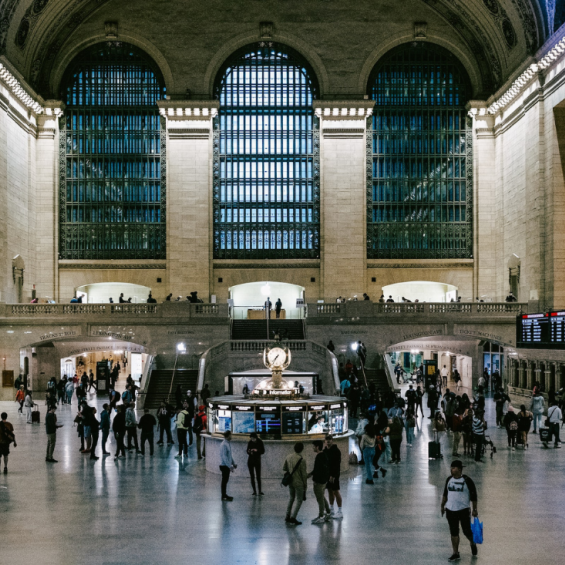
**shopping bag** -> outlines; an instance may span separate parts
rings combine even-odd
[[[473,534],[473,539],[475,544],[483,544],[483,523],[479,521],[478,517],[475,517],[471,525],[471,529]]]

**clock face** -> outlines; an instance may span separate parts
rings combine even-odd
[[[283,366],[286,360],[286,353],[282,348],[278,347],[274,347],[274,348],[268,351],[267,357],[268,361],[271,366]]]

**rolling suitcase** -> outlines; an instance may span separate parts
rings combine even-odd
[[[441,450],[441,445],[438,440],[437,435],[437,431],[434,435],[434,441],[430,441],[428,444],[428,455],[429,459],[442,459]]]
[[[540,428],[539,432],[540,436],[540,440],[544,443],[548,443],[552,440],[552,436],[551,432],[549,428]]]
[[[36,423],[39,424],[40,422],[40,414],[39,410],[37,406],[35,406],[35,408],[32,412],[32,423]]]

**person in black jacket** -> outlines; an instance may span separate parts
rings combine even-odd
[[[100,427],[99,422],[95,415],[97,411],[95,407],[92,407],[89,414],[89,423],[91,431],[91,437],[92,439],[90,451],[90,459],[95,461],[99,459],[95,453],[99,438],[99,431]]]
[[[161,445],[164,443],[163,440],[164,433],[166,433],[167,439],[167,444],[174,445],[171,432],[171,418],[174,412],[171,406],[167,404],[165,400],[162,400],[160,406],[157,412],[157,417],[159,425],[160,433],[159,441],[156,444]]]
[[[339,484],[341,461],[341,452],[338,447],[333,441],[333,437],[331,434],[327,434],[325,439],[326,443],[324,450],[328,461],[329,475],[327,486],[329,497],[329,502],[331,509],[330,518],[339,520],[343,518],[342,509],[342,499],[340,491],[340,482]],[[337,512],[334,511],[334,501],[337,501]]]
[[[116,439],[117,445],[117,449],[116,454],[114,460],[117,460],[120,456],[125,458],[125,448],[124,441],[126,430],[125,413],[125,409],[124,405],[119,405],[117,408],[117,413],[113,420],[112,427]]]
[[[323,442],[319,440],[312,441],[313,449],[316,454],[313,472],[308,473],[308,478],[312,477],[314,485],[314,491],[319,507],[319,516],[312,520],[312,524],[321,524],[330,520],[330,509],[329,504],[324,495],[325,488],[330,476],[328,463],[326,455],[323,450]]]
[[[253,490],[253,496],[257,496],[257,491],[255,481],[255,475],[256,477],[260,496],[264,495],[261,488],[261,457],[265,452],[264,445],[261,439],[258,438],[257,434],[254,432],[250,434],[250,440],[247,447],[248,461],[247,463],[250,475],[251,483]]]

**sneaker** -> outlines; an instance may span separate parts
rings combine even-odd
[[[337,512],[331,517],[336,520],[340,520],[343,519],[342,509],[340,508],[338,508]]]
[[[91,456],[90,459],[96,461],[100,459],[98,456]]]
[[[387,471],[386,469],[381,468],[382,477],[385,478]]]
[[[375,471],[373,474],[373,478],[376,479],[378,479],[378,471]]]
[[[371,479],[366,479],[366,484],[374,484],[374,481]]]
[[[560,444],[556,444],[555,443],[554,448],[561,448],[561,445]]]
[[[313,519],[311,523],[317,525],[325,523],[324,515],[320,517],[316,517],[318,518]]]
[[[292,518],[290,516],[286,516],[285,518],[285,522],[287,523],[291,523],[292,522]]]
[[[325,513],[324,516],[324,520],[325,522],[329,522],[332,518],[331,513]]]
[[[290,524],[295,525],[300,525],[303,523],[294,518],[290,518],[289,521]]]
[[[476,544],[474,543],[472,543],[471,546],[471,551],[473,556],[477,556],[478,554],[478,549]]]
[[[58,460],[52,459],[50,459],[49,462],[56,463],[58,463]]]
[[[448,558],[448,562],[452,562],[460,560],[460,554],[458,553],[454,553]]]
[[[264,493],[263,492],[259,492],[259,496],[264,496]]]
[[[114,459],[114,461],[118,461],[119,457],[117,456],[115,456]]]
[[[233,497],[229,496],[226,496],[221,498],[222,501],[233,501]]]
[[[512,447],[511,450],[514,451],[517,449],[514,447]]]

